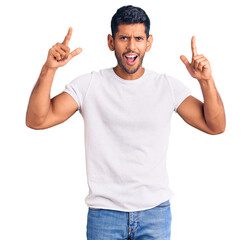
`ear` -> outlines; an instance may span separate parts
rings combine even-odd
[[[114,51],[114,40],[111,34],[108,34],[108,39],[107,37],[108,41],[108,46],[111,51]]]
[[[149,35],[147,42],[146,52],[150,51],[153,41],[153,36],[151,35]]]

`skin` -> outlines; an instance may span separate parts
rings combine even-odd
[[[82,48],[78,48],[71,52],[68,46],[72,35],[72,28],[70,27],[67,34],[64,39],[62,43],[57,43],[49,50],[46,62],[43,66],[39,77],[35,86],[31,94],[28,105],[26,116],[26,125],[33,129],[44,129],[60,124],[66,120],[75,113],[78,109],[78,105],[72,98],[69,94],[63,92],[50,100],[50,93],[53,79],[58,68],[66,65],[69,61],[82,52]]]
[[[115,51],[115,55],[117,59],[118,63],[114,70],[117,75],[122,78],[128,80],[134,80],[142,76],[144,72],[144,68],[142,67],[142,63],[145,53],[149,51],[152,45],[153,39],[152,35],[149,35],[148,40],[145,32],[145,28],[144,24],[132,24],[128,25],[124,24],[118,26],[118,31],[115,35],[115,39],[113,39],[112,35],[108,34],[108,46],[111,51]],[[128,64],[124,56],[128,53],[136,53],[138,56],[134,65],[132,66]]]
[[[177,110],[179,115],[190,125],[202,131],[213,135],[222,133],[225,131],[226,123],[224,107],[221,99],[215,85],[210,64],[207,58],[203,55],[197,53],[197,49],[195,41],[195,36],[193,36],[191,40],[192,59],[191,64],[184,55],[180,56],[181,61],[183,62],[190,75],[194,78],[198,80],[201,88],[204,100],[204,103],[203,103],[194,97],[190,96],[184,100]]]
[[[74,99],[64,91],[50,100],[50,92],[54,76],[58,68],[64,66],[74,57],[81,53],[82,49],[78,48],[71,52],[68,46],[72,35],[72,28],[69,28],[68,32],[62,43],[57,43],[49,50],[47,60],[43,66],[38,80],[31,94],[26,115],[26,125],[31,128],[36,129],[43,129],[51,127],[64,122],[78,110],[78,106]],[[191,42],[192,56],[191,64],[183,54],[180,58],[191,76],[199,81],[204,99],[204,103],[192,96],[187,97],[180,105],[177,110],[178,114],[190,125],[206,133],[215,135],[224,132],[226,123],[225,120],[225,114],[223,104],[215,85],[209,61],[203,54],[198,55],[194,35]],[[142,64],[145,53],[151,49],[153,38],[150,34],[147,40],[144,24],[140,23],[138,24],[126,24],[118,26],[118,31],[115,35],[115,40],[109,33],[108,38],[108,46],[111,51],[115,51],[115,55],[119,64],[113,69],[118,76],[126,80],[134,80],[142,76],[144,72]],[[133,65],[126,63],[125,55],[130,53],[137,54],[138,57]]]

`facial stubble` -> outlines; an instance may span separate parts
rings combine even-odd
[[[138,56],[140,59],[139,63],[136,68],[130,71],[123,63],[122,61],[122,57],[118,54],[116,50],[114,50],[115,52],[115,56],[117,60],[119,66],[128,74],[132,74],[136,73],[142,64],[144,56],[146,55],[144,53],[143,56],[139,57],[141,56],[139,54]]]

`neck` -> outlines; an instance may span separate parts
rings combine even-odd
[[[115,73],[121,78],[127,80],[135,80],[141,77],[144,73],[145,69],[141,66],[139,68],[136,73],[130,74],[126,72],[118,65],[114,68],[113,68]]]

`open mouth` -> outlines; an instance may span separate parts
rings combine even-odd
[[[135,63],[138,56],[139,55],[133,54],[129,54],[125,55],[126,62],[130,65],[134,65],[134,63]]]

